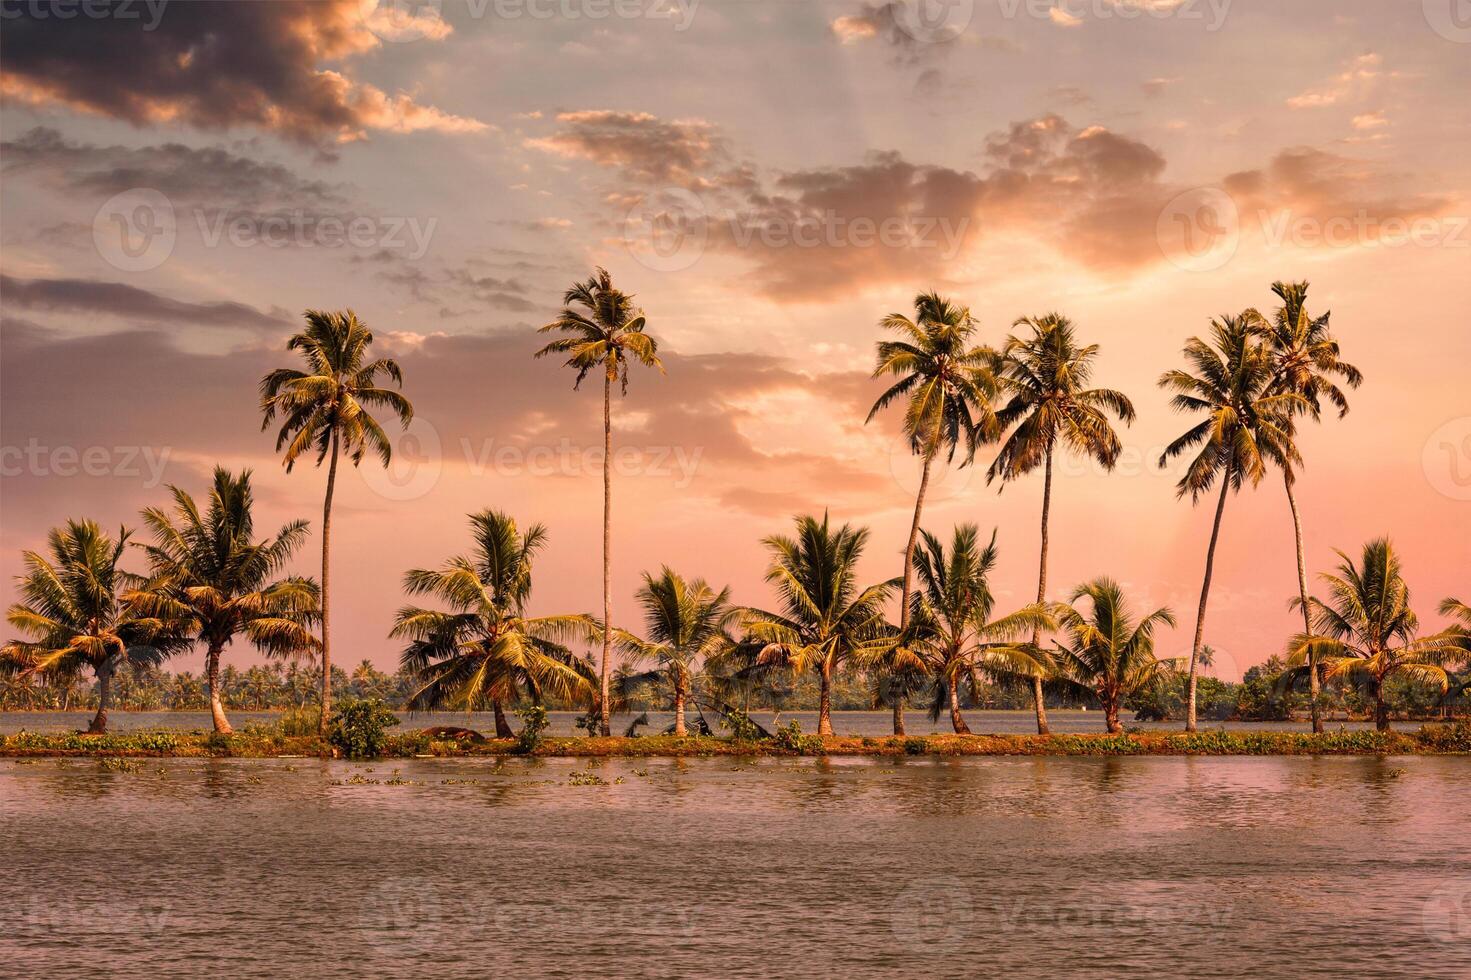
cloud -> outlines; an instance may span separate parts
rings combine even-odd
[[[1382,79],[1399,77],[1397,72],[1385,72],[1382,67],[1383,57],[1375,52],[1367,52],[1352,59],[1344,66],[1343,70],[1324,83],[1287,99],[1286,104],[1295,109],[1319,108],[1362,97],[1375,88]]]
[[[589,161],[604,167],[617,167],[631,180],[648,183],[676,183],[682,186],[698,185],[713,163],[725,155],[724,145],[713,136],[713,126],[701,119],[664,121],[646,112],[625,112],[599,109],[559,113],[556,118],[562,129],[551,136],[526,140],[525,145],[564,157]]]
[[[243,329],[261,332],[283,332],[291,327],[291,319],[283,310],[266,313],[234,301],[192,302],[173,299],[145,289],[120,283],[86,279],[20,279],[0,274],[0,302],[6,310],[15,308],[108,316],[149,323],[183,324],[193,326]]]
[[[149,30],[125,18],[61,18],[37,15],[22,5],[0,35],[0,93],[14,100],[125,120],[139,126],[181,124],[212,130],[251,126],[319,149],[364,138],[369,131],[466,133],[486,130],[487,124],[422,105],[407,93],[390,94],[349,74],[344,63],[381,45],[382,11],[356,0],[274,0],[270,2],[176,3]],[[447,23],[427,34],[437,40],[450,33]]]
[[[1165,90],[1179,81],[1179,77],[1155,77],[1141,83],[1140,87],[1146,96],[1156,97],[1162,94]]]
[[[1049,8],[1048,14],[1050,21],[1055,25],[1066,28],[1079,27],[1082,23],[1082,19],[1059,6]]]
[[[1384,111],[1380,110],[1369,113],[1360,114],[1353,117],[1351,121],[1353,128],[1360,131],[1377,129],[1389,125],[1389,121]]]

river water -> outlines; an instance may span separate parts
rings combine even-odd
[[[1471,846],[1466,835],[1471,759],[1457,757],[724,759],[464,759],[365,764],[311,760],[141,760],[133,771],[110,771],[94,760],[0,760],[0,973],[16,976],[332,976],[695,977],[848,976],[1464,978],[1471,974]]]

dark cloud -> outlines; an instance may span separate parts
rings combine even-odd
[[[291,327],[290,316],[283,311],[265,313],[241,303],[230,301],[197,303],[173,299],[145,289],[120,283],[86,279],[20,279],[0,274],[0,308],[8,311],[12,308],[108,316],[148,323],[163,323],[214,328],[231,328],[265,332],[279,332]]]
[[[713,135],[713,126],[702,120],[664,121],[648,113],[605,110],[584,110],[557,114],[560,130],[551,136],[527,140],[528,145],[567,157],[588,160],[600,166],[618,168],[630,181],[688,186],[708,179],[717,168],[728,164],[725,145]]]
[[[317,148],[363,138],[369,130],[471,132],[486,128],[484,124],[417,104],[408,94],[392,95],[350,76],[344,62],[381,45],[379,33],[361,0],[271,0],[264,2],[193,0],[167,4],[157,19],[114,16],[59,18],[25,4],[6,4],[7,19],[0,35],[0,92],[10,99],[42,105],[60,104],[77,111],[125,120],[140,126],[181,123],[214,131],[250,125]],[[443,37],[448,27],[434,17],[434,36]]]

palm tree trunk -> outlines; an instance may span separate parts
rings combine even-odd
[[[1312,631],[1307,592],[1303,533],[1301,520],[1293,489],[1292,475],[1289,469],[1284,468],[1284,483],[1294,525],[1299,593],[1303,618],[1305,635],[1310,635]],[[1322,733],[1324,729],[1320,703],[1320,679],[1314,652],[1310,647],[1307,654],[1307,665],[1309,669],[1312,729],[1313,733]]]
[[[102,734],[106,732],[108,721],[108,711],[111,693],[111,683],[115,669],[114,664],[110,658],[95,670],[99,684],[99,707],[87,730],[88,734]]]
[[[942,428],[937,425],[935,435],[923,458],[921,479],[916,498],[914,513],[905,551],[901,598],[900,621],[899,626],[901,634],[906,630],[909,621],[913,573],[912,561],[921,524],[921,516],[931,472],[933,459],[937,452]],[[905,735],[903,698],[902,693],[891,693],[893,720],[893,735]]]
[[[1040,526],[1041,538],[1037,603],[1045,602],[1049,540],[1050,499],[1053,473],[1053,452],[1050,443],[1046,451],[1045,464],[1044,495]],[[1050,734],[1046,713],[1042,679],[1039,675],[1032,678],[1035,711],[1038,734]],[[1040,649],[1040,630],[1034,629],[1031,641],[1033,649]]]
[[[958,682],[953,682],[949,685],[950,715],[953,729],[956,734],[967,735],[971,733],[961,714],[958,690],[959,686]]]
[[[319,736],[326,737],[331,710],[330,608],[330,526],[332,505],[339,454],[338,432],[334,427],[331,440],[331,456],[324,499],[322,545],[322,573],[321,698],[321,711],[319,719]]]
[[[1213,570],[1214,557],[1218,541],[1226,498],[1230,488],[1231,472],[1229,468],[1222,474],[1222,486],[1214,518],[1213,528],[1208,549],[1188,674],[1186,732],[1197,731],[1197,666],[1202,643],[1205,618]]]
[[[600,678],[600,700],[599,704],[600,734],[605,737],[611,734],[610,721],[611,604],[611,396],[612,375],[605,372],[604,410],[604,445],[603,468],[604,501],[603,516],[603,578],[604,618],[603,647]]]
[[[1102,698],[1107,732],[1111,734],[1118,734],[1122,732],[1122,727],[1119,719],[1120,709],[1118,696],[1114,693],[1105,693]]]
[[[1384,681],[1376,679],[1373,686],[1373,692],[1375,700],[1375,718],[1376,730],[1382,732],[1390,732],[1390,719],[1388,705],[1384,696]]]
[[[228,734],[233,731],[224,711],[219,692],[219,674],[221,645],[211,642],[206,655],[206,671],[210,708],[215,732]]]
[[[818,736],[831,736],[833,732],[831,722],[831,664],[824,661],[820,669],[820,686]]]
[[[676,681],[674,711],[675,716],[674,733],[675,737],[685,737],[687,733],[685,715],[685,706],[687,694],[687,681],[684,671],[680,670]]]
[[[497,739],[508,739],[514,737],[514,733],[509,723],[500,699],[496,698],[491,700]]]

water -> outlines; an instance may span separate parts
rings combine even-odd
[[[189,731],[213,729],[209,714],[202,711],[110,711],[110,729],[121,732],[160,728]],[[64,732],[85,729],[92,718],[92,712],[10,712],[0,712],[0,733],[12,733],[24,729],[37,732]],[[493,716],[486,712],[398,712],[404,730],[444,725],[469,727],[488,734],[494,734]],[[969,727],[978,734],[1035,732],[1035,715],[1030,711],[975,711],[964,713]],[[892,733],[892,717],[889,711],[834,711],[833,724],[837,735],[882,736]],[[1053,710],[1048,712],[1050,726],[1056,732],[1104,732],[1105,724],[1102,711]],[[1286,722],[1202,722],[1200,727],[1236,730],[1275,730],[1310,731],[1309,721]],[[932,724],[924,712],[910,711],[905,715],[908,734],[952,733],[948,713]],[[574,725],[584,715],[572,712],[549,712],[549,734],[557,735],[585,734]],[[279,717],[278,712],[230,711],[229,718],[237,730],[251,723],[273,724]],[[816,711],[783,711],[777,720],[782,724],[797,720],[805,733],[817,732]],[[674,722],[672,713],[649,712],[650,725],[639,729],[644,734],[657,734]],[[1151,723],[1130,721],[1126,718],[1127,725],[1148,729],[1181,730],[1182,722]],[[615,734],[622,734],[634,715],[615,715],[611,728]],[[1371,722],[1333,722],[1329,728],[1371,729]],[[770,712],[753,712],[751,718],[768,729],[774,727]],[[706,716],[719,734],[718,716]],[[698,716],[691,711],[688,721],[692,726]],[[1413,729],[1419,723],[1404,723],[1402,727]],[[513,727],[519,727],[519,719],[511,716]]]
[[[914,758],[894,759],[419,760],[370,765],[314,760],[142,760],[137,772],[105,772],[95,760],[0,760],[0,970],[14,976],[298,976],[759,977],[778,975],[922,977],[1381,977],[1450,980],[1471,975],[1471,850],[1465,831],[1471,759],[1452,757],[1332,758]],[[573,772],[593,772],[601,784],[579,785]]]

